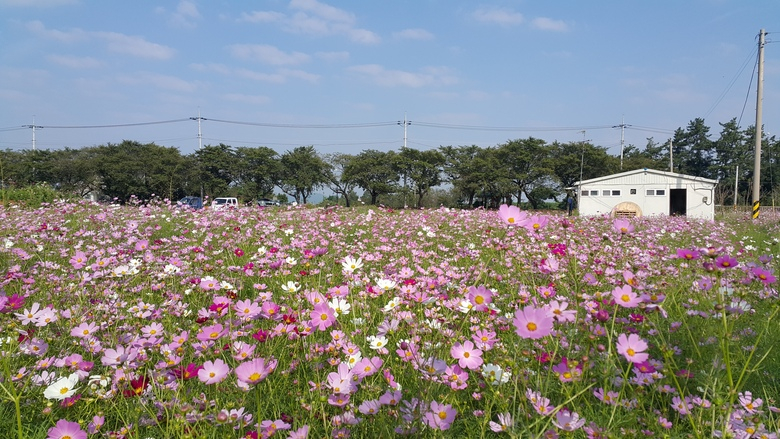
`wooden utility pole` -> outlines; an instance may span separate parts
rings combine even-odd
[[[766,33],[764,29],[761,29],[759,34],[758,53],[758,67],[757,90],[756,120],[755,129],[755,146],[754,169],[752,199],[752,218],[756,220],[759,216],[760,206],[760,187],[761,181],[760,177],[761,157],[762,129],[762,111],[763,89],[763,71],[764,55],[765,37]]]

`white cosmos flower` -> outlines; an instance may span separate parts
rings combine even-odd
[[[380,349],[387,345],[388,341],[387,337],[381,336],[368,336],[367,339],[370,345],[370,348],[375,350]]]
[[[293,281],[288,281],[286,284],[281,287],[284,291],[291,293],[297,292],[301,288],[300,284],[297,283]]]
[[[67,377],[63,377],[48,386],[44,391],[44,397],[51,399],[62,400],[75,394],[76,390],[76,385],[78,384],[79,378],[78,374],[73,373]]]
[[[495,385],[508,382],[511,377],[511,372],[505,371],[498,365],[490,363],[482,365],[482,374],[484,378],[492,384]]]
[[[376,282],[376,286],[384,291],[388,291],[396,287],[396,282],[390,280],[384,279],[378,279]]]
[[[351,308],[351,306],[345,299],[336,297],[328,303],[331,309],[333,309],[335,317],[348,314]]]
[[[346,256],[342,264],[342,268],[344,272],[348,273],[352,273],[356,270],[362,268],[363,264],[362,259],[360,258],[355,259],[351,256]]]
[[[401,300],[399,297],[395,297],[387,303],[383,309],[384,313],[392,310],[399,306],[401,302]]]

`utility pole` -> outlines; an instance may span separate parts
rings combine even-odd
[[[191,117],[188,119],[193,120],[197,120],[198,124],[198,132],[197,136],[199,145],[198,148],[199,150],[202,149],[202,139],[201,124],[201,120],[205,120],[207,119],[201,117],[200,108],[198,111],[198,117]]]
[[[404,115],[404,120],[397,123],[399,125],[403,125],[404,130],[403,141],[403,150],[407,149],[407,128],[412,122],[407,120],[406,111]],[[404,186],[403,195],[403,207],[406,208],[407,206],[407,172],[408,171],[404,170],[403,181]]]
[[[673,161],[673,147],[672,140],[670,137],[669,142],[669,147],[670,167],[670,172],[674,172]]]
[[[734,212],[738,211],[737,210],[738,187],[739,175],[739,165],[736,166],[735,179],[735,187],[733,207]]]
[[[752,210],[752,219],[758,219],[760,210],[760,186],[761,182],[760,178],[762,131],[762,112],[763,90],[763,71],[764,55],[765,37],[766,33],[764,29],[761,29],[759,34],[758,53],[757,99],[756,109],[755,140],[754,172],[752,198],[753,203]]]
[[[620,170],[622,171],[623,167],[624,149],[624,132],[626,127],[630,127],[632,125],[628,125],[624,123],[624,117],[622,117],[620,125],[613,126],[613,128],[621,128],[621,143],[620,164]]]
[[[44,129],[42,128],[44,127],[35,125],[35,118],[33,115],[33,124],[31,125],[25,125],[24,127],[33,129],[32,130],[32,150],[35,151],[36,149],[36,138],[35,133],[36,129]]]

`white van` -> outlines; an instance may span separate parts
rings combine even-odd
[[[238,202],[237,198],[229,197],[218,197],[213,200],[211,204],[212,208],[216,210],[238,208]]]

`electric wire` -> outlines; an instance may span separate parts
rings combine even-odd
[[[716,100],[709,108],[704,114],[703,119],[706,119],[715,109],[725,97],[731,89],[747,66],[751,58],[753,58],[757,53],[758,49],[756,46],[748,55],[742,64],[739,70],[728,84],[724,91],[720,94]]]
[[[36,128],[59,129],[90,129],[107,128],[130,127],[139,126],[154,125],[176,123],[190,120],[188,117],[183,119],[179,119],[159,121],[120,124],[98,125],[63,126],[50,125],[38,126]]]
[[[756,56],[756,60],[755,65],[746,93],[745,99],[737,124],[738,127],[741,126],[741,120],[744,114],[745,110],[749,97],[750,92],[752,88],[752,83],[757,71],[758,65],[758,56]]]

